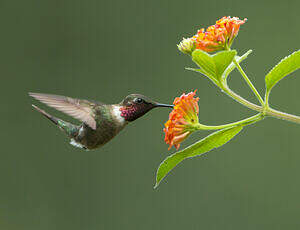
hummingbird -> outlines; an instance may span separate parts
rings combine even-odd
[[[113,138],[128,124],[141,117],[154,108],[163,107],[173,108],[173,105],[164,104],[158,103],[143,95],[139,94],[131,94],[127,96],[118,104],[105,104],[100,102],[88,100],[79,99],[63,96],[49,94],[35,93],[29,93],[29,96],[74,118],[80,120],[83,124],[76,125],[53,116],[49,114],[35,105],[31,106],[61,129],[70,139],[70,144],[83,149],[88,150],[99,148],[108,142]]]

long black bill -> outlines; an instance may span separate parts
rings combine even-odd
[[[171,105],[165,104],[157,103],[156,102],[155,107],[164,107],[173,108],[174,106],[175,105]]]

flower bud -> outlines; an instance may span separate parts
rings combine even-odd
[[[183,40],[179,43],[181,44],[177,45],[178,49],[182,52],[186,54],[191,54],[194,50],[196,48],[195,41],[191,38],[183,38]]]

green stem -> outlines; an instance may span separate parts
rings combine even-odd
[[[233,61],[239,71],[245,80],[248,85],[256,96],[259,101],[262,104],[260,105],[264,105],[264,102],[262,98],[250,80],[239,64],[234,57]]]
[[[273,109],[268,106],[263,107],[250,102],[244,98],[234,92],[225,84],[222,85],[222,90],[225,92],[235,100],[241,104],[255,111],[262,113],[266,116],[271,116],[276,118],[281,119],[288,121],[294,122],[295,123],[300,124],[300,117],[298,116],[286,113]]]
[[[276,118],[281,119],[292,122],[299,124],[300,124],[300,117],[298,116],[286,113],[273,109],[269,107],[268,107],[265,112],[265,114]]]
[[[268,107],[269,107],[269,92],[266,92],[265,97],[265,106]]]
[[[201,124],[197,124],[197,126],[195,128],[198,130],[217,130],[231,127],[239,125],[249,125],[256,122],[261,120],[263,119],[263,115],[260,113],[258,114],[253,116],[239,121],[223,125],[215,126],[209,126]]]
[[[241,104],[255,111],[259,112],[263,112],[263,110],[262,106],[257,105],[251,102],[250,102],[244,98],[232,91],[227,85],[223,85],[222,90],[228,94],[228,95]]]

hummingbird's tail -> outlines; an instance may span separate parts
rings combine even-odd
[[[79,130],[80,127],[72,124],[70,123],[57,118],[45,112],[45,111],[34,105],[32,105],[34,109],[35,109],[39,112],[44,116],[54,123],[56,125],[63,131],[71,138],[77,137]]]

